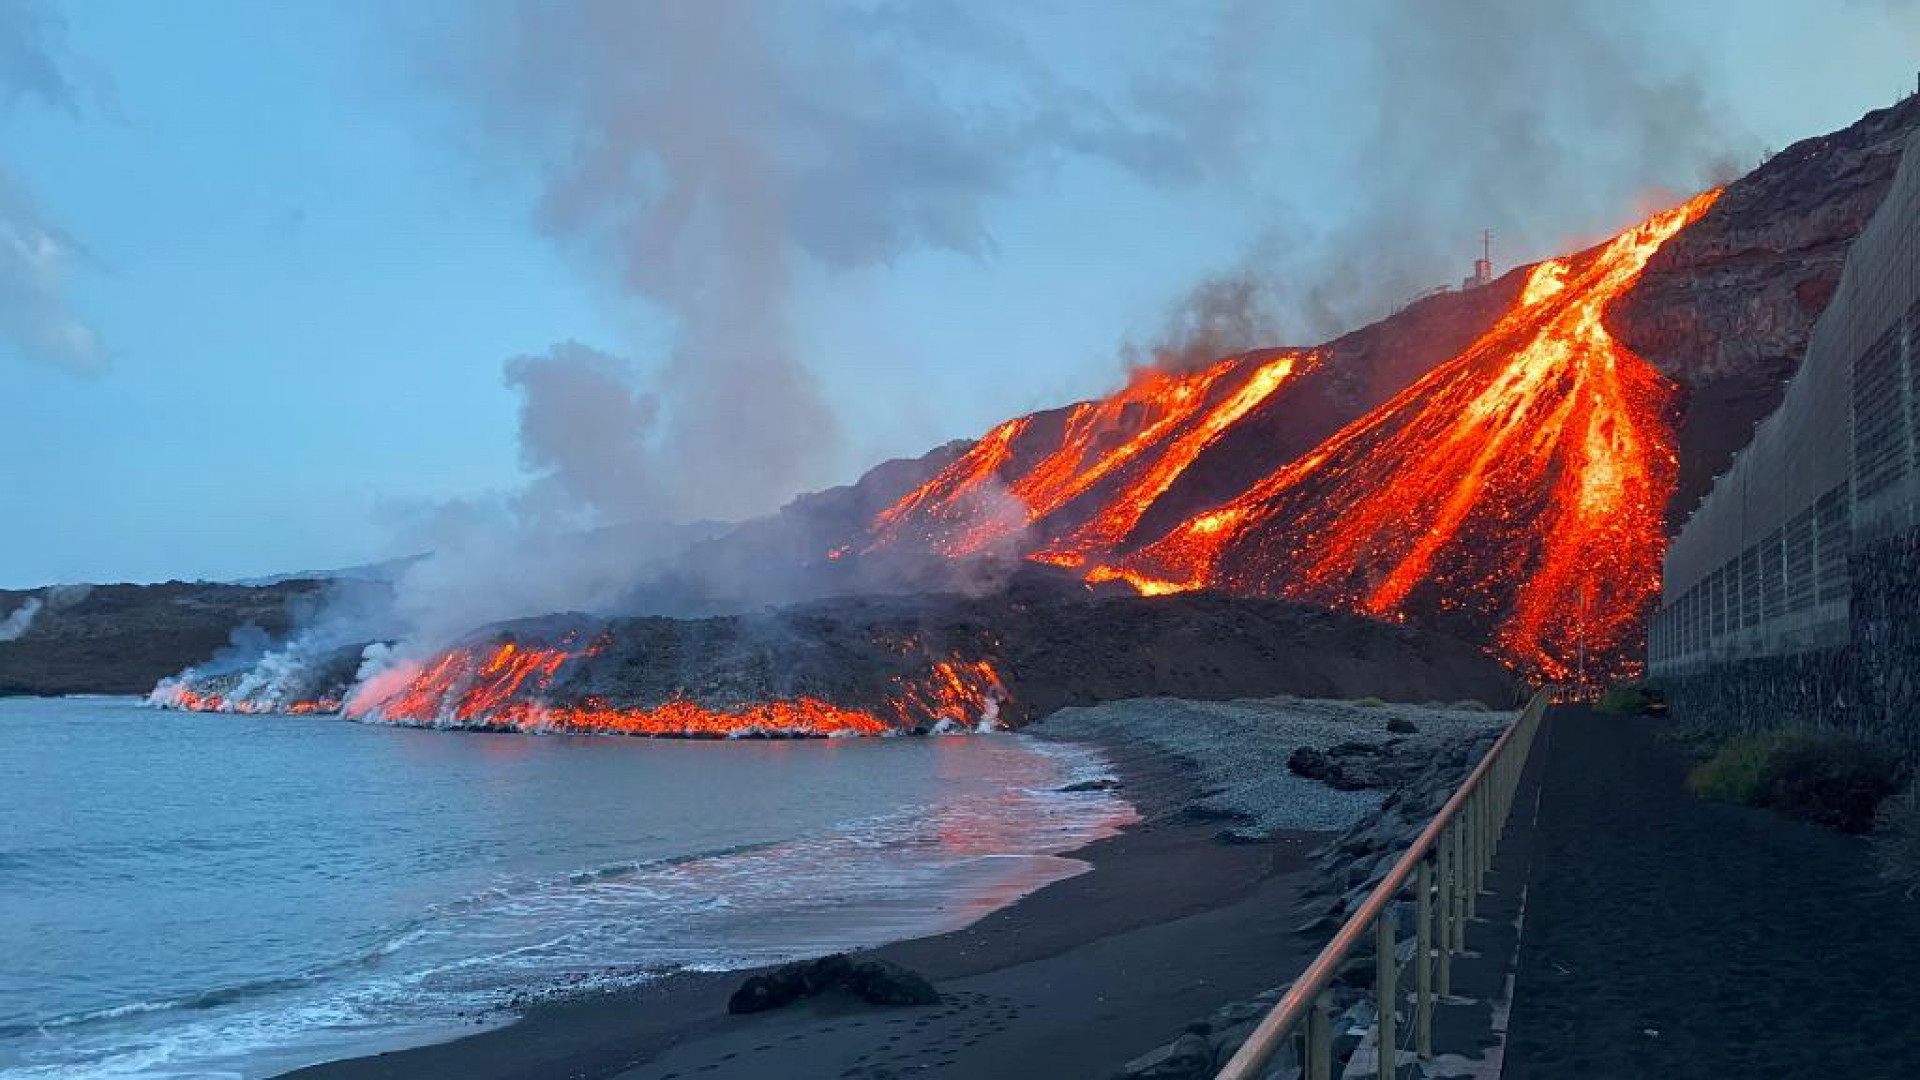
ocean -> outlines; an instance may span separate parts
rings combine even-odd
[[[448,732],[361,725],[335,718],[159,712],[120,698],[0,699],[0,1077],[260,1077],[321,1060],[447,1038],[509,1018],[514,1000],[634,982],[677,969],[725,970],[952,930],[1086,866],[1060,854],[1118,830],[1135,816],[1112,792],[1058,789],[1108,772],[1094,748],[1007,734],[920,738],[704,742]]]

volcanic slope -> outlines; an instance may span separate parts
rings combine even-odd
[[[848,582],[886,578],[870,568],[1017,559],[1045,562],[1154,593],[1206,589],[1314,603],[1439,628],[1480,643],[1534,678],[1595,684],[1636,673],[1667,534],[1774,403],[1836,278],[1847,245],[1884,194],[1903,143],[1920,124],[1920,102],[1910,100],[1834,134],[1797,144],[1726,188],[1689,197],[1594,248],[1510,272],[1486,287],[1432,296],[1376,324],[1319,347],[1253,351],[1188,371],[1140,371],[1114,396],[1009,419],[972,444],[943,447],[897,495],[859,519],[810,518],[811,559]],[[870,508],[882,491],[865,482],[855,488]],[[893,462],[888,476],[912,478],[911,464]]]

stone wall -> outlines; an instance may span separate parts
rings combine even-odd
[[[1920,530],[1910,530],[1858,546],[1854,554],[1851,655],[1853,672],[1862,706],[1859,726],[1868,733],[1903,749],[1911,760],[1920,761]]]
[[[1920,760],[1920,529],[1856,546],[1852,553],[1852,621],[1849,644],[1841,648],[1696,665],[1668,672],[1653,679],[1676,719],[1734,732],[1790,728],[1831,730],[1861,736],[1897,749],[1912,760]]]

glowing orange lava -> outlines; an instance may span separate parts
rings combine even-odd
[[[873,520],[868,551],[913,537],[946,556],[966,556],[1016,536],[1110,481],[1123,485],[1120,495],[1100,500],[1098,516],[1069,537],[1028,556],[1043,561],[1074,565],[1088,551],[1118,542],[1206,447],[1237,420],[1268,397],[1292,372],[1298,356],[1289,353],[1251,368],[1239,356],[1184,374],[1141,369],[1120,393],[1067,408],[1057,436],[1041,430],[1040,416],[1022,416],[994,428],[964,455]]]
[[[1675,391],[1665,378],[1613,339],[1602,319],[1610,303],[1630,289],[1661,244],[1710,208],[1720,192],[1711,190],[1620,235],[1600,249],[1537,265],[1514,307],[1468,349],[1297,461],[1282,467],[1216,509],[1197,515],[1134,555],[1092,569],[1090,578],[1127,580],[1146,593],[1207,587],[1294,597],[1402,620],[1412,611],[1468,611],[1495,625],[1495,651],[1538,678],[1592,683],[1637,671],[1637,638],[1664,547],[1661,516],[1678,472],[1670,415]]]
[[[148,698],[149,704],[156,707],[183,711],[255,714],[281,714],[304,715],[337,713],[342,709],[342,701],[332,698],[301,700],[286,704],[231,697],[208,691],[197,691],[184,680],[175,678],[163,681]]]
[[[1156,460],[1101,506],[1098,513],[1065,537],[1028,557],[1057,565],[1080,565],[1093,553],[1107,554],[1133,532],[1148,511],[1207,448],[1257,405],[1263,402],[1294,373],[1297,364],[1310,364],[1317,359],[1313,354],[1297,355],[1288,352],[1257,367],[1249,378],[1224,400],[1205,412],[1198,422],[1177,433]]]
[[[674,736],[728,736],[758,734],[819,736],[884,734],[891,731],[993,725],[1007,693],[996,671],[986,661],[941,661],[921,680],[896,680],[896,693],[874,710],[856,709],[805,696],[711,708],[680,697],[652,707],[614,705],[590,696],[575,702],[550,702],[548,692],[564,665],[595,650],[575,650],[569,641],[557,647],[528,646],[509,641],[485,650],[458,648],[445,651],[424,664],[406,666],[377,675],[357,689],[345,708],[350,717],[413,726],[503,728],[516,730]]]

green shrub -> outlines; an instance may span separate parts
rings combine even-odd
[[[1476,699],[1463,699],[1452,704],[1451,709],[1459,711],[1486,712],[1492,711],[1488,705]]]
[[[1702,798],[1774,809],[1842,832],[1862,833],[1871,829],[1879,805],[1898,788],[1899,769],[1892,756],[1879,747],[1843,736],[1777,732],[1728,738],[1711,758],[1689,772],[1687,787]]]
[[[1380,698],[1373,696],[1368,696],[1356,699],[1352,702],[1355,706],[1371,708],[1380,707],[1386,703]]]
[[[1654,710],[1659,700],[1643,686],[1636,684],[1620,684],[1608,688],[1594,706],[1597,712],[1610,715],[1644,715]]]
[[[1710,758],[1690,771],[1686,781],[1688,789],[1700,797],[1718,801],[1751,805],[1762,805],[1762,779],[1773,753],[1783,744],[1798,737],[1785,733],[1770,734],[1737,736],[1724,742]]]
[[[1898,788],[1899,772],[1895,759],[1883,749],[1858,740],[1839,737],[1793,740],[1773,753],[1762,778],[1762,790],[1767,806],[1842,832],[1861,834],[1871,830],[1880,804]]]

